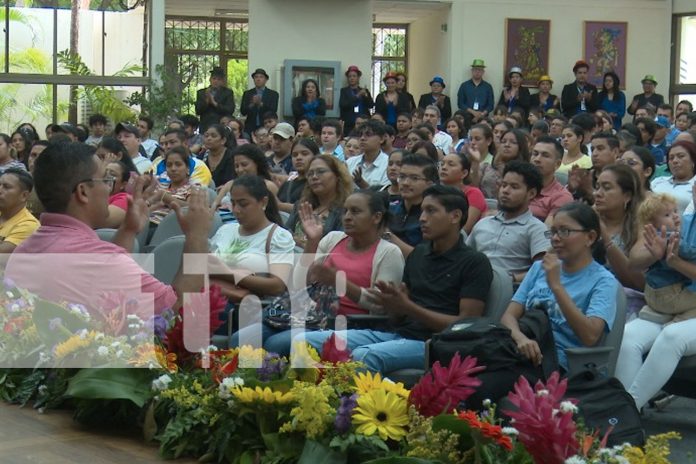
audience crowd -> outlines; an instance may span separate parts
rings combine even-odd
[[[616,375],[642,408],[666,383],[682,356],[695,355],[696,254],[692,255],[696,162],[696,113],[687,100],[672,108],[656,90],[657,83],[651,74],[642,79],[643,93],[627,99],[614,72],[607,72],[599,89],[588,82],[588,65],[580,59],[572,68],[576,80],[563,86],[560,96],[553,93],[554,81],[549,75],[539,78],[537,94],[522,85],[524,69],[512,67],[497,101],[485,77],[485,60],[475,59],[470,76],[450,99],[444,78],[435,75],[416,106],[403,73],[389,72],[383,78],[384,90],[373,97],[361,83],[362,70],[350,65],[339,99],[340,119],[326,118],[327,106],[316,81],[308,78],[292,101],[292,122],[278,117],[278,93],[266,86],[268,75],[262,68],[252,72],[254,87],[245,92],[236,119],[234,99],[221,68],[212,69],[209,87],[197,91],[196,115],[181,115],[160,129],[144,114],[136,121],[110,121],[100,114],[90,116],[87,130],[72,124],[50,124],[42,135],[28,122],[9,135],[0,133],[0,245],[7,278],[47,298],[66,299],[98,310],[99,291],[136,291],[158,311],[181,303],[183,293],[201,290],[203,277],[179,270],[171,286],[156,280],[127,255],[138,242],[142,250],[168,217],[176,218],[184,236],[184,253],[209,253],[234,315],[247,294],[266,301],[287,291],[286,282],[307,282],[333,288],[342,277],[335,315],[387,314],[385,326],[344,331],[349,349],[371,370],[384,373],[423,366],[426,340],[462,318],[483,316],[494,275],[506,275],[517,289],[502,319],[522,355],[537,367],[545,356],[539,343],[521,331],[519,321],[530,309],[546,310],[561,371],[569,369],[564,349],[597,345],[616,323],[626,324]],[[330,336],[330,329],[297,333],[267,324],[258,308],[255,315],[230,316],[231,344],[257,341],[274,352],[290,354],[293,340],[303,339],[319,349]],[[74,254],[110,253],[118,257],[107,263],[71,259]],[[622,291],[630,295],[626,320],[616,320],[617,294]],[[40,273],[31,267],[37,253],[69,257],[42,261]],[[98,238],[95,229],[116,228],[111,244]]]

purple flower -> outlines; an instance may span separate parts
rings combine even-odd
[[[4,277],[3,280],[3,284],[5,289],[8,290],[12,290],[16,288],[16,286],[15,282],[11,279],[7,277]]]
[[[62,319],[58,317],[49,320],[49,330],[54,331],[59,328],[62,324]]]
[[[149,319],[146,324],[146,329],[153,331],[155,336],[160,339],[164,339],[168,328],[168,324],[167,320],[163,317],[158,315],[159,316],[154,316]]]
[[[257,371],[258,378],[262,381],[269,381],[279,376],[287,364],[277,353],[266,353],[263,360],[262,365]]]
[[[351,418],[353,409],[357,406],[357,394],[353,394],[350,396],[342,396],[334,423],[335,429],[340,435],[346,433],[350,430],[351,424]]]

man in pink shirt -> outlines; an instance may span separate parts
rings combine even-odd
[[[94,230],[103,226],[108,216],[108,198],[115,179],[106,175],[105,166],[94,154],[94,148],[80,143],[50,144],[36,162],[34,176],[37,194],[46,211],[41,216],[41,225],[34,234],[16,248],[7,265],[6,276],[17,285],[51,301],[81,304],[95,312],[101,312],[114,301],[129,302],[133,311],[146,318],[167,308],[177,307],[183,294],[199,292],[203,285],[203,275],[185,275],[180,268],[172,287],[162,283],[146,272],[129,256],[136,234],[148,223],[147,206],[142,192],[151,179],[144,175],[138,179],[133,197],[129,201],[126,217],[111,243],[100,240]],[[195,190],[191,194],[188,211],[184,213],[174,204],[185,237],[184,253],[207,253],[207,240],[213,213],[207,206],[207,192]]]
[[[531,155],[531,163],[535,165],[542,174],[543,182],[543,187],[541,191],[529,204],[529,209],[536,218],[547,223],[549,218],[552,218],[556,211],[565,204],[573,201],[572,194],[561,185],[555,178],[555,172],[561,164],[563,153],[563,148],[560,143],[555,138],[548,136],[544,136],[538,138]]]

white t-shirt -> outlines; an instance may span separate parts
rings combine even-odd
[[[138,154],[138,156],[132,159],[135,166],[139,174],[143,174],[147,172],[151,169],[152,165],[151,161],[142,155]]]
[[[442,151],[445,156],[450,153],[453,140],[451,136],[445,132],[439,130],[435,135],[432,142],[434,146]]]
[[[256,273],[269,273],[269,264],[294,264],[294,250],[295,244],[291,233],[279,226],[275,229],[270,245],[270,255],[266,257],[266,242],[273,224],[252,235],[240,235],[239,224],[235,222],[226,224],[220,227],[211,239],[210,248],[212,252],[233,269],[246,269]]]

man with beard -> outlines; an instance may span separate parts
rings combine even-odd
[[[511,161],[505,167],[501,184],[498,193],[498,214],[481,219],[476,225],[467,239],[467,245],[487,256],[492,264],[508,272],[515,283],[520,283],[533,262],[542,258],[551,244],[544,236],[547,227],[532,215],[528,205],[542,189],[542,176],[538,169],[530,163],[519,161]]]

